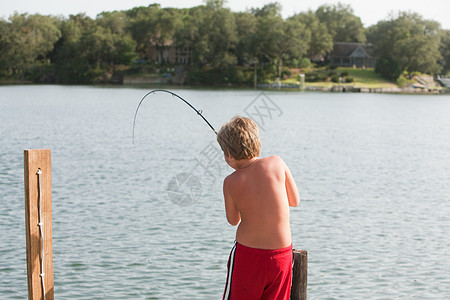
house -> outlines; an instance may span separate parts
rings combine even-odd
[[[149,55],[150,59],[159,64],[167,63],[172,64],[176,64],[189,65],[191,62],[191,54],[192,50],[190,46],[188,47],[177,47],[171,40],[165,44],[167,45],[160,46],[154,45],[150,47],[149,51]]]
[[[335,42],[333,48],[332,52],[328,56],[330,63],[339,67],[357,67],[361,68],[368,67],[375,67],[376,59],[373,47],[369,44],[359,43],[339,42]]]

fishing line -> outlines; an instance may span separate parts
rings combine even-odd
[[[136,120],[139,109],[141,106],[145,98],[151,94],[158,92],[163,92],[168,93],[175,97],[176,97],[182,101],[195,111],[209,126],[213,131],[216,135],[217,134],[216,130],[214,128],[207,120],[202,114],[202,111],[197,109],[186,100],[180,96],[175,93],[168,90],[162,89],[157,89],[149,92],[141,99],[137,107],[134,118],[133,127],[133,132],[132,136],[133,142],[134,145],[135,130]]]

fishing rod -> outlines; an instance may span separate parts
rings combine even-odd
[[[209,126],[213,131],[216,135],[218,133],[217,132],[214,128],[202,114],[202,110],[198,110],[186,100],[180,96],[175,93],[168,90],[162,89],[156,89],[147,93],[140,101],[137,107],[134,118],[133,127],[133,136],[132,134],[133,143],[134,145],[135,128],[137,115],[140,108],[145,98],[151,94],[158,92],[164,92],[170,94],[175,97],[176,97],[182,101],[195,111]]]

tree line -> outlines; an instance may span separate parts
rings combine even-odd
[[[71,15],[67,18],[52,16],[21,14],[16,13],[5,20],[0,18],[0,79],[22,79],[40,82],[75,83],[110,82],[127,72],[146,69],[170,67],[163,62],[156,63],[150,56],[152,49],[162,50],[169,45],[191,49],[188,70],[189,79],[193,83],[231,82],[240,83],[251,82],[256,65],[259,80],[281,76],[285,67],[308,67],[317,57],[324,57],[332,51],[334,42],[356,42],[372,44],[378,57],[377,71],[387,78],[394,80],[404,72],[419,72],[431,74],[446,74],[450,69],[450,31],[441,29],[439,22],[424,19],[417,13],[402,12],[365,29],[360,18],[356,16],[350,6],[342,4],[320,6],[316,11],[301,12],[285,19],[281,15],[281,5],[275,2],[243,12],[233,12],[224,6],[224,0],[207,0],[204,5],[185,9],[161,8],[159,4],[153,4],[147,7],[137,7],[124,11],[103,12],[93,19],[83,14]]]

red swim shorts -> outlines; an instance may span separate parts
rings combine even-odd
[[[291,287],[293,258],[292,245],[283,249],[271,250],[259,249],[247,247],[236,242],[231,251],[228,263],[228,271],[225,290],[223,297],[224,300],[257,300],[261,299],[274,300],[289,300]]]

